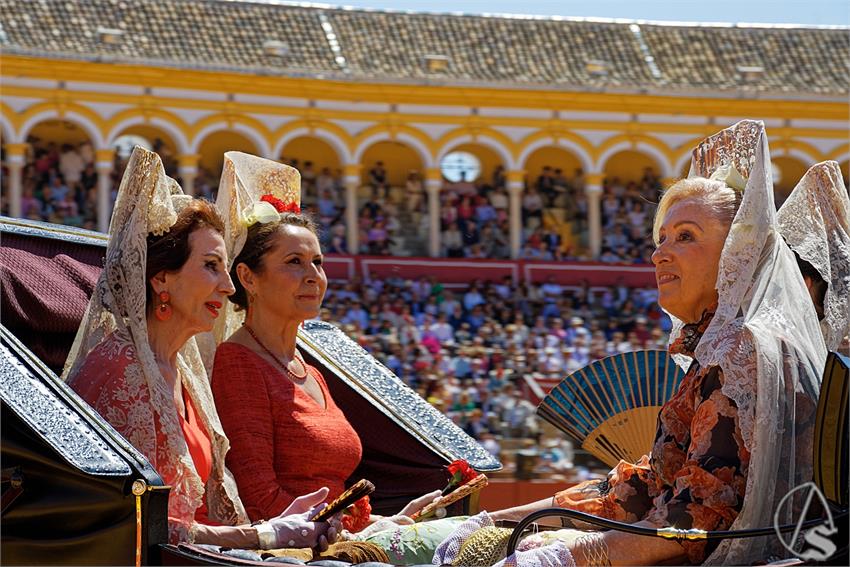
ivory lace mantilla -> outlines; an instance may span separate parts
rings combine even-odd
[[[166,233],[176,221],[180,208],[190,201],[174,180],[166,176],[159,155],[136,146],[131,156],[119,189],[111,221],[104,269],[98,281],[66,363],[63,378],[71,382],[89,379],[88,372],[79,375],[93,350],[111,367],[121,369],[123,375],[116,377],[113,400],[103,400],[113,414],[104,416],[152,462],[166,483],[173,486],[169,500],[169,533],[171,542],[190,540],[196,511],[205,498],[210,519],[228,525],[244,523],[248,520],[231,476],[224,466],[228,443],[217,416],[207,376],[194,338],[189,340],[178,353],[178,368],[183,387],[192,400],[211,439],[213,462],[211,474],[205,488],[196,470],[182,432],[172,395],[158,367],[149,343],[146,319],[146,271],[148,235]],[[145,400],[149,403],[127,403],[129,400]]]
[[[301,192],[300,181],[300,174],[297,169],[281,163],[241,152],[225,152],[223,169],[216,203],[224,221],[226,229],[225,239],[229,262],[232,263],[241,251],[246,241],[248,230],[245,218],[261,200],[264,195],[270,195],[286,204],[300,205]],[[244,313],[235,311],[234,306],[231,302],[227,302],[216,324],[212,337],[208,336],[203,337],[202,353],[206,366],[211,369],[213,344],[218,344],[225,340],[240,327],[244,319]]]
[[[694,352],[701,367],[720,366],[726,378],[721,390],[738,408],[742,437],[751,457],[745,499],[740,513],[730,529],[772,526],[779,502],[794,487],[812,478],[812,461],[807,452],[814,440],[801,438],[796,427],[798,413],[816,403],[826,351],[815,312],[792,253],[777,231],[767,136],[762,122],[743,121],[704,140],[694,151],[689,177],[709,177],[717,168],[731,164],[747,180],[739,210],[735,215],[721,255],[716,286],[719,298],[717,310]],[[776,538],[725,539],[707,559],[706,564],[747,564],[777,552]],[[795,520],[791,507],[778,511],[781,524]],[[681,329],[682,322],[673,317],[675,329]]]
[[[825,297],[823,328],[826,345],[829,350],[838,350],[843,341],[850,333],[850,202],[838,163],[834,161],[827,161],[812,166],[802,178],[777,214],[780,233],[792,250],[815,268],[829,286]]]

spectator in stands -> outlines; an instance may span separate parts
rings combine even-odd
[[[42,202],[35,197],[31,182],[27,182],[22,189],[21,208],[22,217],[26,219],[37,220],[42,220]]]
[[[441,241],[445,250],[445,256],[456,258],[463,257],[464,249],[463,235],[459,229],[457,222],[450,222],[446,231],[442,233]]]
[[[542,224],[543,216],[543,200],[536,188],[531,187],[524,193],[522,200],[522,214],[523,222],[526,227],[530,226],[529,220],[532,218],[537,218],[537,225]]]
[[[64,195],[64,199],[58,202],[56,206],[56,212],[58,216],[63,224],[78,227],[82,225],[82,218],[79,213],[79,207],[76,201],[76,192],[74,188],[70,188]]]
[[[332,254],[347,254],[348,252],[346,238],[346,229],[343,223],[338,222],[332,226],[330,230],[330,240],[325,253]]]
[[[335,180],[329,167],[323,167],[315,180],[316,193],[321,196],[326,193],[330,196],[334,203],[339,204],[340,197],[337,190],[337,185]]]
[[[71,144],[64,144],[59,159],[58,168],[67,184],[72,185],[80,182],[82,173],[86,166],[84,160]]]
[[[339,212],[336,203],[330,190],[324,189],[320,195],[317,205],[318,213],[320,222],[323,227],[327,227],[334,223],[338,218]]]
[[[407,178],[405,185],[405,191],[406,205],[408,212],[414,213],[418,213],[423,199],[424,190],[421,177],[416,170],[411,170]]]
[[[386,170],[382,161],[377,161],[374,167],[370,169],[368,174],[369,178],[369,184],[372,189],[372,198],[377,199],[382,192],[385,200],[389,197],[389,192],[390,188]]]
[[[495,167],[492,176],[492,185],[493,189],[505,189],[507,185],[507,178],[505,168],[500,164]]]
[[[495,211],[497,220],[504,221],[508,219],[509,201],[506,191],[502,188],[496,188],[489,194],[489,203]]]

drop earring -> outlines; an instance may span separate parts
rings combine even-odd
[[[155,310],[155,317],[161,321],[168,321],[172,315],[172,308],[170,304],[170,294],[166,291],[162,291],[158,294],[159,304]]]

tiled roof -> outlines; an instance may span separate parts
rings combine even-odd
[[[165,65],[182,68],[207,68],[280,75],[314,75],[361,80],[428,82],[571,88],[748,90],[816,94],[847,94],[850,89],[850,31],[845,29],[691,26],[582,21],[553,18],[528,18],[389,12],[282,5],[273,3],[205,0],[0,0],[3,17],[0,45],[5,52],[94,60]],[[113,42],[106,41],[112,30],[121,30]],[[271,53],[277,45],[284,53]]]
[[[446,76],[459,80],[564,85],[637,85],[649,82],[651,77],[638,46],[627,26],[609,23],[593,23],[466,16],[446,16],[353,11],[334,11],[331,18],[353,72],[367,76],[412,78],[416,79],[433,78],[423,61],[429,54],[449,57]],[[594,60],[608,63],[608,76],[603,78],[589,74],[585,67]]]
[[[696,88],[733,89],[742,84],[744,71],[740,68],[762,67],[763,71],[755,79],[758,90],[819,93],[847,93],[850,86],[850,30],[845,29],[676,27],[652,25],[642,27],[642,34],[664,77],[673,85],[689,85]]]

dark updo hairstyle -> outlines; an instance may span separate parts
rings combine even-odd
[[[286,212],[280,214],[279,220],[266,223],[256,223],[249,227],[245,243],[241,251],[233,262],[230,274],[236,292],[228,298],[236,306],[236,310],[246,310],[248,306],[248,299],[247,292],[238,277],[237,266],[243,262],[253,273],[261,272],[263,268],[263,258],[273,248],[274,239],[282,226],[293,226],[305,228],[318,237],[318,228],[311,215],[303,212],[299,213]]]
[[[149,234],[147,238],[146,291],[147,306],[150,310],[153,304],[154,292],[150,282],[151,278],[162,271],[174,272],[180,270],[189,258],[191,251],[189,240],[190,235],[197,230],[204,228],[209,228],[223,235],[225,228],[219,212],[211,202],[201,199],[194,199],[187,206],[180,211],[176,222],[167,232],[161,235]]]

